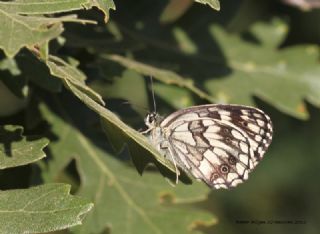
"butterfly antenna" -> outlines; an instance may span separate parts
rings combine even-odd
[[[153,101],[154,112],[156,112],[157,111],[156,106],[155,95],[154,91],[153,80],[152,76],[150,76],[151,88],[152,95]]]

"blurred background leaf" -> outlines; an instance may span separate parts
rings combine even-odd
[[[296,46],[276,51],[277,47],[273,47],[276,41],[280,41],[287,27],[276,19],[267,25],[254,25],[250,34],[261,43],[258,45],[253,45],[244,41],[239,37],[226,34],[218,28],[212,28],[210,30],[220,44],[228,61],[228,66],[232,68],[232,73],[219,80],[210,80],[206,82],[206,87],[219,99],[223,102],[240,103],[250,105],[254,105],[254,101],[250,98],[254,95],[266,101],[283,112],[298,118],[308,118],[308,113],[305,107],[304,99],[315,105],[320,107],[320,80],[318,79],[320,72],[319,59],[319,52],[316,46]],[[264,33],[262,41],[260,39]],[[263,44],[266,40],[268,44]],[[300,57],[304,57],[302,62]]]

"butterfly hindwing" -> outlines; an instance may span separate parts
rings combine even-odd
[[[262,158],[272,139],[272,124],[270,118],[260,110],[250,107],[235,105],[204,105],[187,108],[173,113],[160,122],[160,128],[164,130],[164,138],[168,141],[171,152],[175,158],[179,167],[190,173],[196,178],[202,180],[210,186],[217,188],[226,188],[233,187],[242,182],[248,178],[248,174],[257,164]]]

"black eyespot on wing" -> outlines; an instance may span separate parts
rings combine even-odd
[[[222,166],[221,164],[219,168],[221,173],[225,174],[229,173],[229,169],[230,170],[228,165],[226,164],[222,164]]]
[[[234,156],[230,155],[229,154],[228,161],[231,165],[235,165],[237,162],[237,160]]]

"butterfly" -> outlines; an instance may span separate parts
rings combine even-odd
[[[204,182],[209,186],[216,189],[225,188],[225,189],[234,187],[248,179],[248,175],[257,165],[262,159],[272,140],[273,126],[270,117],[260,110],[256,108],[239,105],[208,104],[208,105],[193,106],[188,108],[179,110],[164,118],[155,112],[149,113],[145,118],[145,123],[148,128],[145,132],[151,142],[163,156],[172,162],[176,169],[177,180],[181,169],[187,173]]]

